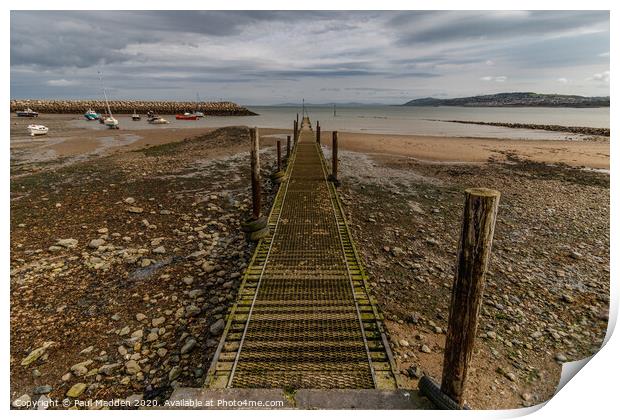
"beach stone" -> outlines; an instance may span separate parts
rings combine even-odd
[[[40,358],[53,343],[52,341],[48,341],[50,342],[45,342],[42,346],[36,349],[29,353],[29,355],[24,358],[21,362],[21,366],[27,366],[29,365]]]
[[[431,349],[426,345],[422,345],[420,349],[421,352],[426,353],[431,353]]]
[[[128,197],[124,199],[124,202],[127,204],[131,205],[135,204],[136,200],[132,197]]]
[[[189,352],[195,347],[197,343],[195,339],[191,338],[187,340],[181,349],[181,354],[185,354]]]
[[[165,254],[166,252],[166,250],[164,246],[160,246],[154,249],[153,248],[153,253],[161,254]]]
[[[157,327],[165,323],[166,318],[164,317],[159,317],[154,319],[153,318],[152,323],[151,321],[153,327]]]
[[[128,374],[133,375],[139,373],[137,372],[141,372],[141,368],[137,361],[133,360],[129,360],[125,365],[125,369]]]
[[[24,394],[17,398],[11,403],[12,407],[16,408],[20,408],[27,407],[31,402],[31,398],[28,394]]]
[[[220,319],[210,326],[209,330],[212,335],[217,335],[221,333],[224,329],[225,327],[225,321],[222,319]]]
[[[51,385],[42,385],[34,388],[33,393],[36,394],[46,394],[51,392],[53,388]]]
[[[197,315],[201,313],[201,309],[198,307],[194,305],[190,305],[185,308],[186,315],[189,317],[192,317]]]
[[[96,249],[105,244],[105,240],[101,239],[95,239],[91,240],[88,246],[91,248]]]
[[[566,356],[562,353],[559,353],[555,355],[555,360],[561,363],[563,363],[567,361],[568,360]]]
[[[175,366],[170,369],[168,376],[169,381],[172,381],[176,379],[180,376],[181,372],[181,368],[179,366]]]
[[[103,365],[98,369],[98,373],[100,373],[109,376],[111,375],[121,367],[121,363],[112,363],[114,364],[109,364]]]
[[[140,322],[147,318],[146,315],[142,314],[143,313],[140,313],[136,314],[136,320]]]
[[[73,248],[77,247],[78,244],[78,240],[73,238],[68,238],[66,239],[58,239],[56,243],[56,245],[61,246],[65,248]]]
[[[76,398],[80,396],[85,390],[87,386],[85,383],[78,383],[74,385],[67,391],[66,396],[73,398]]]
[[[138,214],[143,212],[144,211],[143,208],[139,207],[131,206],[127,208],[127,210],[128,212]]]

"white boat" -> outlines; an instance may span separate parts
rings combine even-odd
[[[29,132],[32,137],[39,135],[44,135],[48,133],[49,129],[49,128],[43,125],[34,124],[30,124],[27,128]]]
[[[112,114],[111,111],[107,97],[106,91],[104,86],[103,83],[101,74],[99,71],[99,75],[102,86],[103,91],[107,109],[108,113],[108,117],[105,118],[103,122],[108,128],[115,129],[119,129],[119,125],[118,120],[115,119]]]
[[[153,117],[148,120],[148,122],[151,124],[167,124],[170,122],[165,119],[161,117]]]

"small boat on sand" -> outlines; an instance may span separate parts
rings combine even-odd
[[[169,124],[169,121],[159,116],[152,116],[154,117],[149,118],[148,122],[151,124]]]
[[[198,118],[198,116],[194,114],[191,114],[187,112],[183,114],[177,114],[175,118],[178,120],[197,120]]]
[[[27,127],[29,133],[32,137],[40,135],[44,135],[48,133],[49,129],[49,128],[43,125],[33,124],[32,124]]]
[[[135,112],[135,109],[132,115],[132,120],[135,121],[139,121],[141,120],[141,116]]]
[[[21,111],[17,111],[16,114],[17,117],[28,117],[32,118],[34,117],[38,117],[38,112],[31,110],[33,109],[27,108],[25,110]]]
[[[106,118],[105,118],[103,122],[108,128],[115,129],[119,129],[119,122],[111,115]]]
[[[100,115],[95,111],[91,109],[88,109],[84,114],[85,119],[90,121],[94,120],[98,120],[100,117]]]
[[[100,81],[101,83],[104,95],[107,111],[108,116],[103,120],[103,124],[109,128],[112,129],[119,129],[119,122],[113,117],[108,100],[107,95],[104,84],[103,83],[102,77],[100,71],[99,73]],[[101,123],[101,118],[100,121]]]
[[[204,117],[204,113],[203,112],[195,111],[194,110],[193,115],[194,115],[198,117],[198,118],[202,118]]]

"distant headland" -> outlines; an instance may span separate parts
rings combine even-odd
[[[232,102],[201,102],[179,101],[154,101],[132,100],[113,100],[108,102],[113,113],[130,113],[134,112],[143,113],[150,111],[162,114],[173,114],[191,111],[200,111],[206,115],[225,116],[239,116],[258,115],[253,112]],[[41,113],[82,113],[88,109],[99,111],[104,111],[106,107],[104,100],[48,100],[27,99],[23,100],[10,100],[10,111],[15,112],[26,108],[30,108]]]
[[[529,92],[511,92],[509,93],[504,93],[447,99],[441,99],[429,97],[425,98],[415,99],[403,104],[403,106],[455,106],[478,107],[578,107],[576,108],[606,107],[610,107],[610,97],[589,97],[574,95],[546,94],[541,94]]]

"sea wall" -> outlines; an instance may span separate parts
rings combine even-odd
[[[610,137],[610,128],[583,127],[579,126],[566,126],[556,125],[538,124],[516,123],[483,122],[479,121],[448,120],[447,120],[437,120],[439,121],[468,124],[495,126],[513,128],[520,128],[541,130],[561,132],[568,132],[578,134],[597,136],[603,136]]]
[[[160,101],[137,101],[113,100],[108,102],[113,113],[122,114],[131,114],[135,111],[141,114],[151,111],[161,114],[172,114],[195,111],[202,111],[205,115],[238,116],[257,115],[251,111],[232,102],[200,102]],[[88,109],[92,109],[98,112],[105,112],[105,102],[101,100],[38,100],[10,100],[10,111],[15,112],[29,107],[33,110],[42,113],[53,113],[82,114]]]

